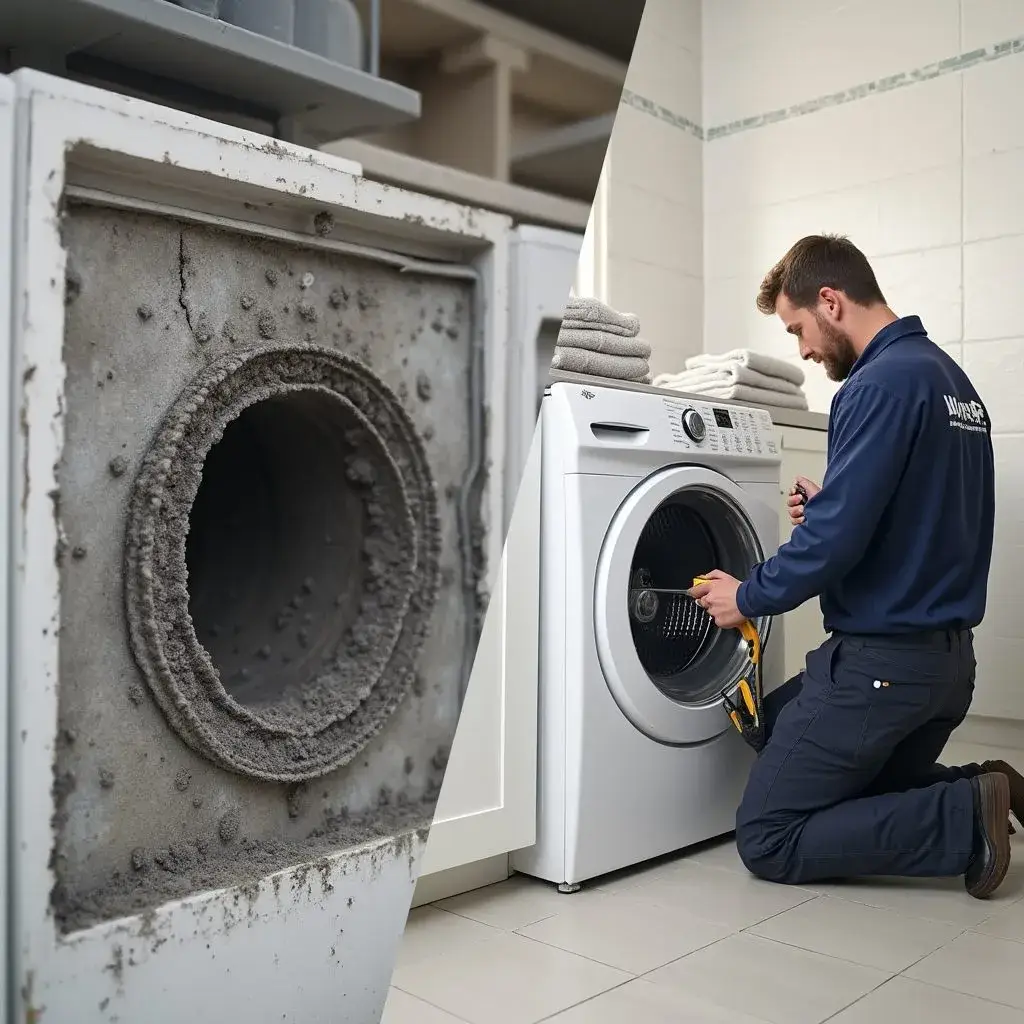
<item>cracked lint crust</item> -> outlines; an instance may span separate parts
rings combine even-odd
[[[293,783],[323,775],[350,762],[380,730],[414,684],[415,669],[438,590],[440,537],[435,489],[419,435],[393,393],[371,370],[343,354],[311,346],[277,345],[233,353],[210,363],[185,389],[165,419],[143,463],[132,497],[125,553],[126,609],[134,659],[169,724],[191,748],[218,765],[254,779]]]

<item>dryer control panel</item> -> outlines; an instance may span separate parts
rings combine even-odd
[[[778,455],[778,448],[770,414],[765,410],[686,399],[665,397],[663,401],[668,415],[673,441],[682,448],[699,449],[721,454]]]

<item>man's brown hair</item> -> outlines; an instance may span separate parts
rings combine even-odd
[[[757,299],[757,309],[768,316],[774,314],[779,297],[784,294],[793,305],[801,309],[813,308],[817,303],[820,290],[826,287],[842,292],[852,301],[863,307],[886,303],[872,269],[864,254],[845,237],[837,235],[814,235],[801,238],[768,273],[761,284]]]

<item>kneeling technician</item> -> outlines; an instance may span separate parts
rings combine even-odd
[[[844,382],[830,408],[827,469],[821,487],[802,479],[789,501],[794,528],[791,539],[741,582],[717,570],[690,592],[724,629],[744,620],[784,614],[818,595],[828,640],[807,656],[805,671],[766,696],[767,742],[753,766],[737,817],[737,848],[747,869],[763,879],[792,884],[860,876],[963,876],[970,895],[987,899],[1003,881],[1010,861],[1009,814],[1024,822],[1024,778],[1003,761],[949,768],[937,762],[951,734],[967,715],[976,682],[972,632],[984,617],[994,529],[994,461],[988,412],[962,368],[929,338],[917,316],[899,317],[889,308],[866,257],[844,237],[812,236],[799,240],[765,278],[756,302],[763,313],[777,315],[798,343],[800,356],[823,365],[832,381]]]

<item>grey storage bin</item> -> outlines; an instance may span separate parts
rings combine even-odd
[[[294,45],[340,64],[361,69],[365,68],[363,29],[359,12],[350,0],[295,0],[295,14]]]
[[[221,0],[221,19],[235,26],[284,43],[292,44],[294,39],[295,5],[294,0]]]
[[[171,2],[185,9],[216,19],[220,18],[221,0],[171,0]]]

